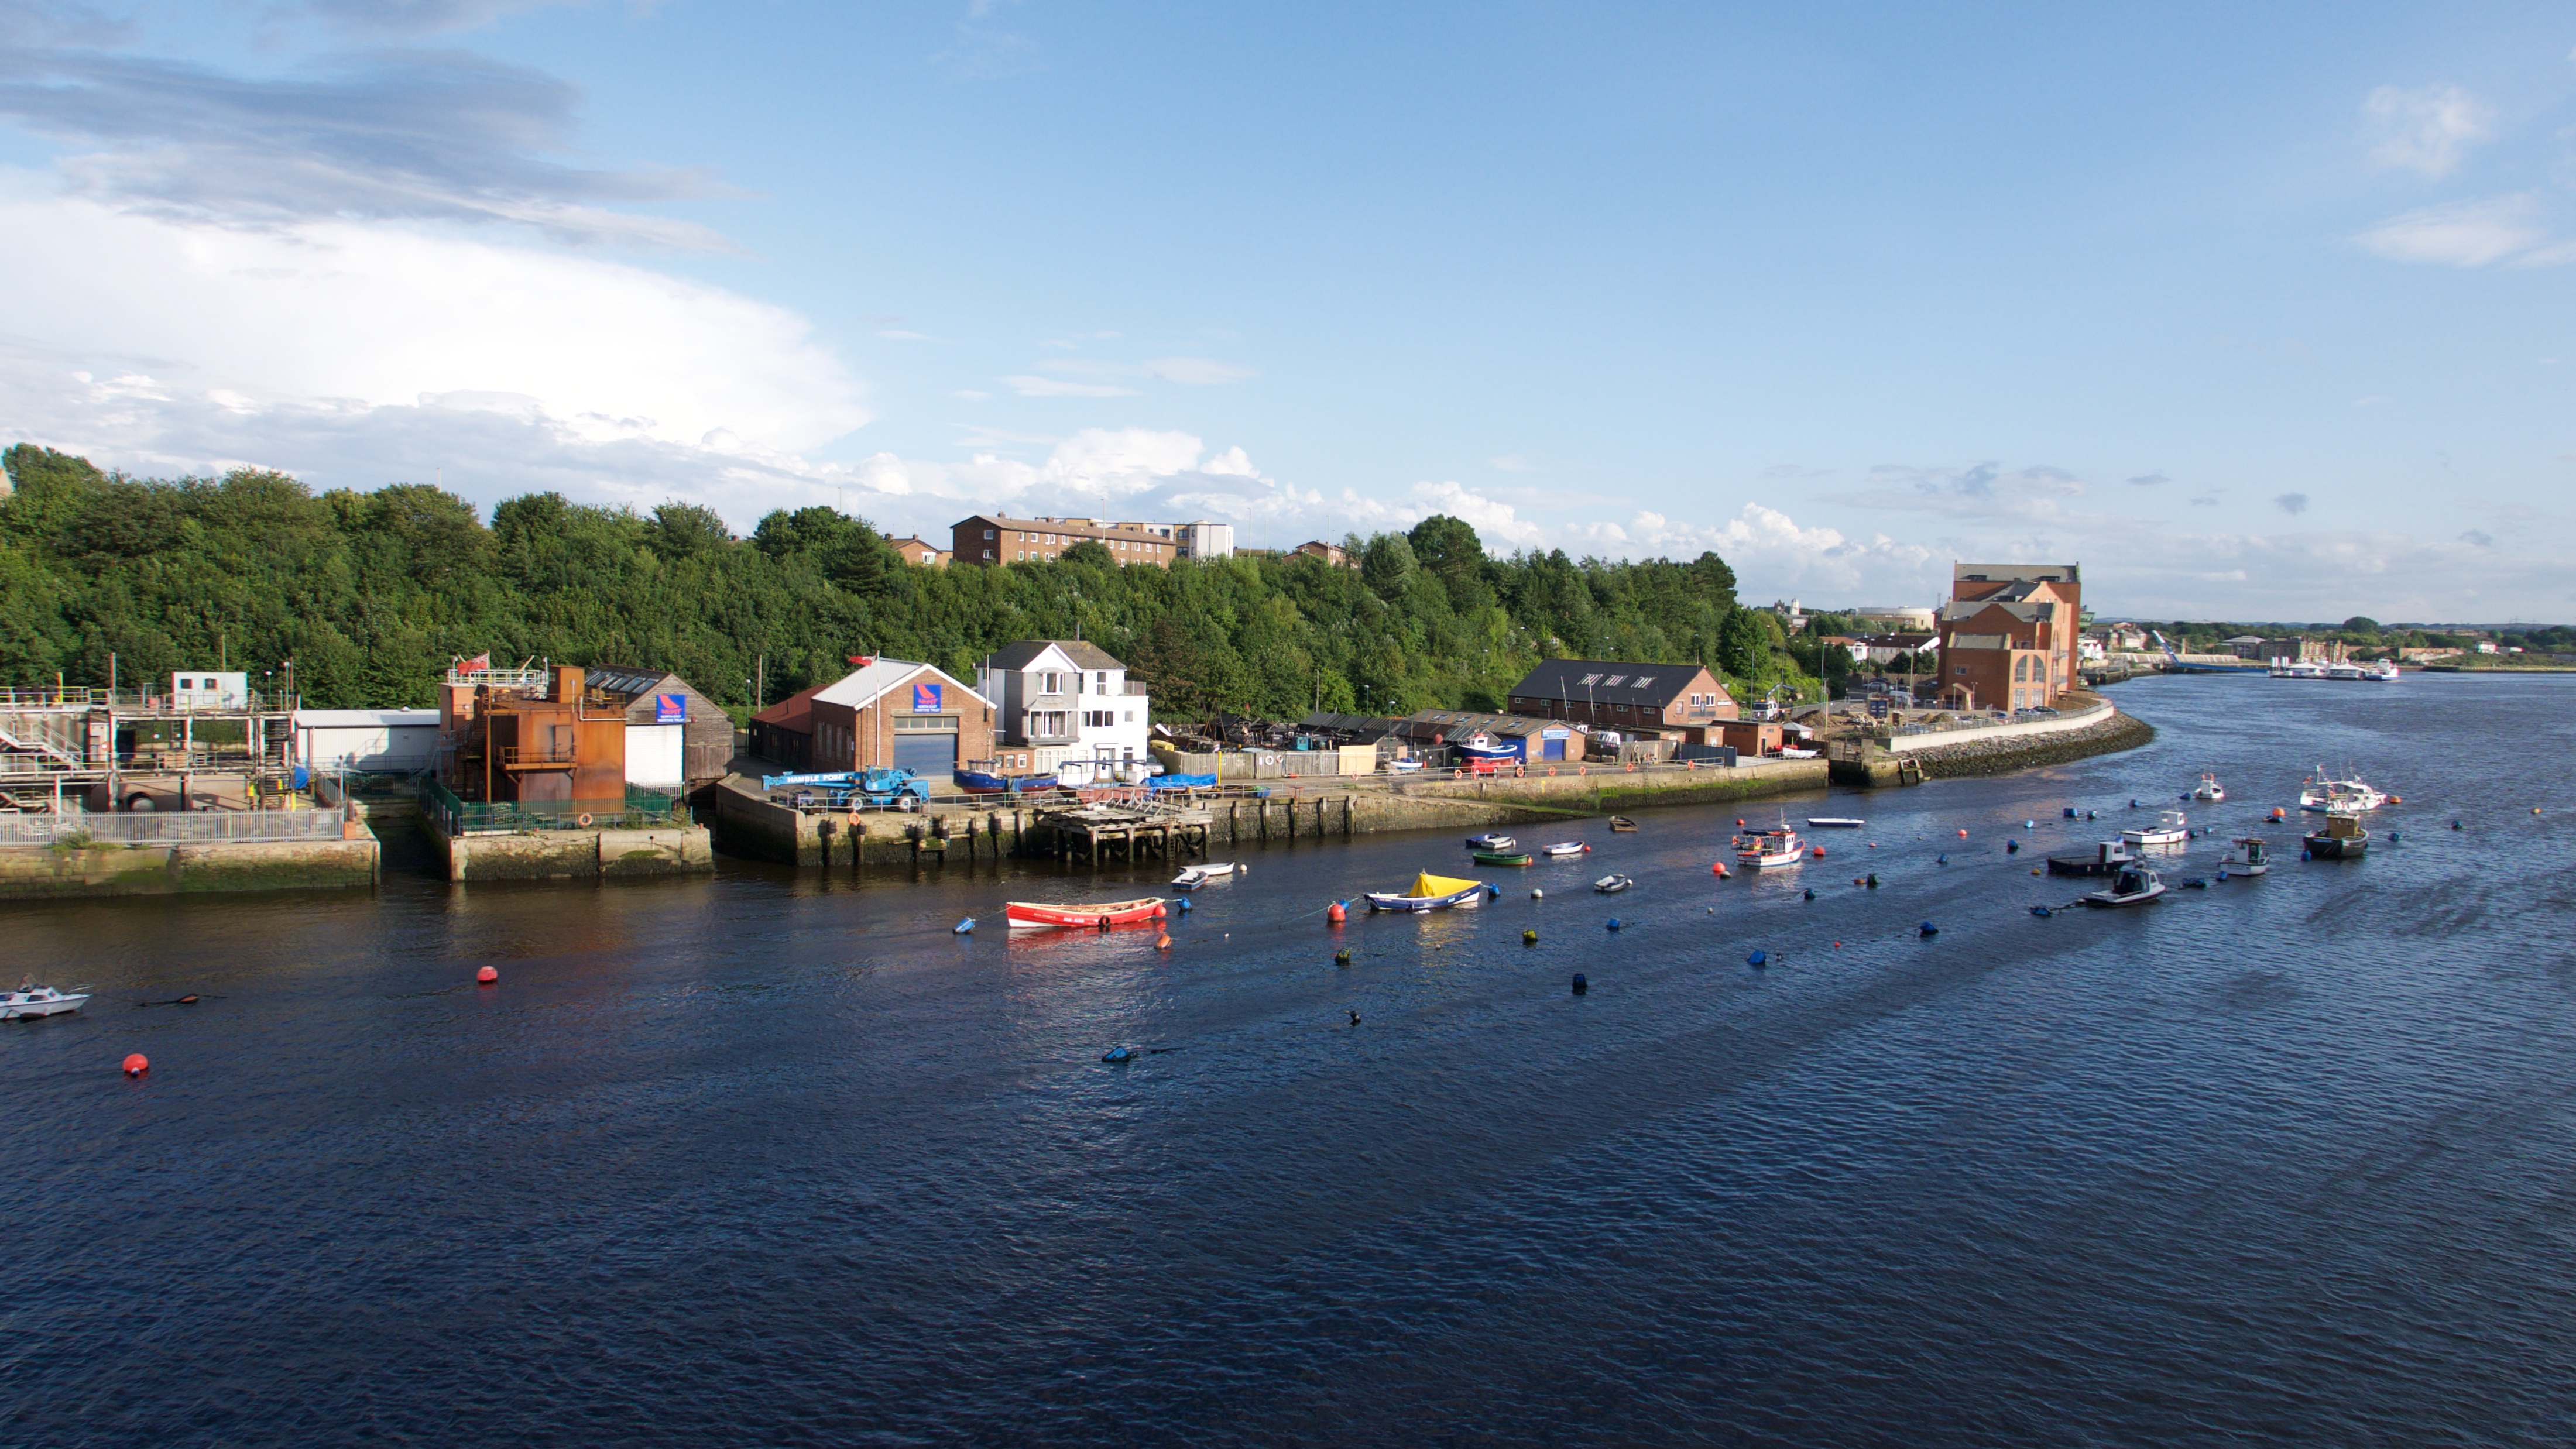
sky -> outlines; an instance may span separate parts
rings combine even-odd
[[[2097,611],[2178,619],[2576,620],[2576,10],[2554,5],[1159,5],[1002,0],[907,4],[302,0],[76,5],[0,0],[0,432],[148,477],[276,467],[321,488],[434,482],[482,506],[541,488],[604,504],[706,503],[744,532],[770,509],[829,504],[934,541],[970,511],[1234,521],[1240,543],[1278,547],[1458,514],[1497,552],[1727,558],[1749,598],[1828,607],[1932,602],[1957,561],[2079,561]]]

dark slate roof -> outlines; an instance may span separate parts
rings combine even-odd
[[[1560,659],[1543,662],[1512,688],[1512,696],[1573,702],[1590,701],[1607,704],[1647,705],[1659,709],[1670,705],[1687,691],[1702,669],[1697,664],[1646,664]]]
[[[599,665],[585,671],[585,684],[611,693],[634,697],[655,691],[662,681],[670,676],[668,671],[641,669],[627,666]]]
[[[1051,645],[1062,650],[1077,668],[1085,670],[1124,670],[1127,666],[1094,644],[1080,640],[1025,640],[1013,642],[995,651],[989,658],[990,668],[1003,671],[1023,670]]]
[[[1298,728],[1306,730],[1383,735],[1394,731],[1402,721],[1393,718],[1320,711],[1308,716],[1298,722]]]

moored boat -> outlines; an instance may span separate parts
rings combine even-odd
[[[2267,873],[2270,862],[2267,840],[2256,837],[2236,837],[2232,843],[2232,847],[2221,862],[2221,870],[2228,875],[2259,875]]]
[[[2132,846],[2157,847],[2181,845],[2188,841],[2190,834],[2184,814],[2179,811],[2163,811],[2156,826],[2125,829],[2121,832],[2121,839]]]
[[[2198,784],[2189,793],[2189,799],[2205,802],[2218,802],[2226,800],[2226,791],[2213,774],[2203,773]]]
[[[1527,852],[1513,851],[1480,851],[1471,852],[1471,858],[1480,865],[1518,867],[1532,865],[1535,858]]]
[[[40,1019],[49,1016],[77,1011],[91,996],[86,993],[66,993],[49,986],[22,984],[19,989],[0,993],[0,1020]]]
[[[1244,868],[1234,863],[1211,863],[1186,866],[1171,882],[1172,887],[1181,890],[1191,890],[1212,880],[1230,878],[1243,872]]]
[[[1011,929],[1108,929],[1116,926],[1143,924],[1165,917],[1165,902],[1156,896],[1133,900],[1099,904],[1070,904],[1011,902],[1006,904],[1006,917]]]
[[[1424,912],[1455,907],[1471,907],[1479,904],[1486,898],[1489,888],[1482,882],[1469,879],[1437,876],[1425,872],[1419,874],[1409,891],[1402,893],[1369,893],[1367,899],[1372,911]]]
[[[1638,828],[1635,822],[1627,817],[1614,815],[1608,818],[1608,828],[1615,833],[1635,833]]]
[[[2321,764],[2316,773],[2304,782],[2299,804],[2302,810],[2324,812],[2369,813],[2390,802],[2393,798],[2371,786],[2355,775],[2342,778],[2332,777]]]
[[[1591,851],[1589,845],[1580,841],[1554,843],[1545,847],[1542,853],[1551,858],[1561,858],[1578,857]]]
[[[1738,864],[1757,869],[1773,868],[1797,864],[1803,857],[1805,845],[1802,839],[1784,824],[1776,829],[1749,832],[1736,836],[1733,842]]]
[[[1620,893],[1632,887],[1634,883],[1631,877],[1624,874],[1614,873],[1592,883],[1594,888],[1598,893],[1611,894]]]
[[[2091,855],[2051,856],[2045,868],[2050,875],[2081,877],[2099,877],[2116,875],[2119,870],[2138,861],[2139,857],[2129,848],[2128,841],[2099,842]]]
[[[1806,824],[1811,828],[1855,829],[1865,827],[1866,819],[1846,817],[1807,817]]]
[[[2086,894],[2081,899],[2085,905],[2098,907],[2116,907],[2144,903],[2160,897],[2167,889],[2157,872],[2142,864],[2132,864],[2122,868],[2108,887]]]
[[[2366,853],[2370,836],[2357,813],[2338,808],[2329,812],[2322,829],[2307,834],[2303,841],[2307,854],[2314,859],[2358,859]]]
[[[1497,832],[1490,832],[1485,834],[1466,838],[1464,845],[1471,850],[1498,851],[1510,851],[1516,847],[1515,837]]]

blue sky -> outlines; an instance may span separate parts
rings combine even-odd
[[[0,430],[146,474],[274,465],[327,487],[435,480],[483,504],[536,487],[605,502],[707,501],[745,529],[769,508],[826,501],[931,536],[970,509],[1234,518],[1246,542],[1281,544],[1460,512],[1499,550],[1728,556],[1753,595],[1845,604],[1927,601],[1958,557],[2081,559],[2097,607],[2165,616],[2575,619],[2576,14],[2561,6],[1795,7],[925,5],[365,3],[50,6],[0,3],[0,264],[17,284],[0,332]]]

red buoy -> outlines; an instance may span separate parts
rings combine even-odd
[[[1171,946],[1171,939],[1168,934],[1159,935],[1155,948],[1160,951],[1168,951]]]
[[[479,969],[476,976],[477,984],[486,985],[496,984],[498,980],[497,967],[486,965]]]
[[[147,1073],[150,1065],[148,1059],[144,1054],[137,1052],[125,1057],[122,1064],[123,1074],[130,1078],[138,1078]]]
[[[1827,853],[1825,848],[1821,846],[1814,846],[1812,849],[1813,858],[1820,859],[1824,858]]]
[[[1966,838],[1969,832],[1964,828],[1957,830],[1957,835],[1961,838]]]
[[[1329,924],[1341,924],[1345,922],[1347,915],[1346,909],[1343,903],[1336,901],[1330,904],[1326,913]]]

